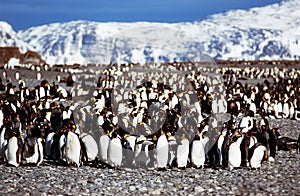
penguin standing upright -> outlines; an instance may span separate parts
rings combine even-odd
[[[20,137],[20,134],[16,132],[13,132],[12,135],[13,136],[9,138],[7,144],[4,148],[5,148],[4,152],[5,154],[4,159],[7,165],[11,165],[12,166],[17,167],[21,164],[21,160],[22,146],[23,145],[22,140]],[[11,131],[13,130],[9,130],[9,132]],[[7,134],[10,135],[10,134],[11,133]]]
[[[108,149],[110,141],[110,139],[108,135],[107,134],[103,134],[100,136],[99,143],[99,157],[101,161],[105,164],[108,164]]]
[[[157,165],[158,169],[165,169],[167,166],[168,162],[169,146],[167,138],[165,133],[163,131],[162,133],[158,139],[157,141],[156,150],[156,157]]]
[[[58,141],[58,151],[56,151],[57,155],[56,153],[57,156],[55,158],[57,159],[58,157],[60,161],[67,161],[66,158],[66,141],[67,139],[65,134],[61,134]]]
[[[205,148],[205,144],[203,142],[203,138],[201,133],[197,134],[196,134],[191,144],[191,152],[190,154],[191,158],[191,162],[194,167],[199,168],[204,167],[204,164],[206,159]]]
[[[219,155],[219,162],[222,166],[222,147],[227,133],[226,124],[223,124],[223,129],[222,127],[221,133],[218,138],[217,143],[217,151]]]
[[[65,154],[66,160],[68,165],[71,166],[79,167],[81,163],[81,147],[80,140],[78,135],[71,131],[68,131],[67,134],[66,139],[65,150]]]
[[[287,103],[287,99],[286,99],[284,100],[283,101],[283,107],[282,114],[283,118],[289,118],[290,114],[289,115],[290,109],[290,107],[288,101]]]
[[[248,155],[250,143],[250,136],[247,131],[247,133],[244,134],[244,137],[241,143],[241,147],[240,145],[241,151],[241,166],[244,167],[245,167],[249,165],[248,162]]]
[[[151,155],[150,155],[152,148],[152,146],[155,144],[151,141],[147,140],[148,139],[144,136],[142,135],[138,137],[136,141],[134,157],[133,165],[136,167],[148,167],[153,160],[151,160]]]
[[[15,78],[17,81],[21,78],[20,77],[19,71],[16,71],[15,74]]]
[[[241,151],[240,147],[244,136],[242,135],[241,134],[237,128],[233,136],[232,137],[232,142],[229,147],[228,156],[228,161],[229,169],[232,170],[232,169],[237,168],[241,166],[241,160],[242,162],[241,155]]]
[[[272,128],[274,129],[270,129],[268,130],[269,140],[268,138],[269,150],[268,155],[269,161],[274,161],[274,160],[276,156],[277,146],[278,134],[279,136],[278,131],[278,129],[276,128]]]
[[[222,144],[221,151],[222,157],[221,155],[222,159],[222,166],[223,168],[227,168],[228,166],[228,153],[231,140],[231,137],[230,130],[227,130],[226,134],[224,138],[224,140]]]
[[[3,124],[0,129],[0,151],[1,149],[0,156],[2,158],[4,158],[5,155],[4,152],[6,148],[7,143],[7,139],[5,139],[5,136],[6,128]]]
[[[185,134],[182,134],[182,135],[178,143],[177,150],[176,159],[177,157],[177,164],[178,168],[179,168],[183,169],[187,167],[188,160],[189,154],[189,141]]]
[[[41,77],[41,72],[37,72],[36,77],[37,81],[40,81],[42,76]]]
[[[54,158],[54,157],[51,152],[51,148],[53,143],[53,137],[55,134],[56,133],[52,132],[48,134],[46,138],[45,145],[45,153],[48,159],[49,158]]]
[[[109,143],[107,155],[108,155],[108,163],[113,167],[120,167],[122,163],[122,157],[123,157],[121,140],[120,139],[117,131],[114,131],[112,134],[111,139]]]
[[[123,141],[124,148],[125,164],[125,165],[129,167],[132,166],[133,161],[134,157],[135,146],[136,140],[136,136],[131,135],[127,134],[124,137],[124,143]]]
[[[84,147],[84,152],[83,152],[86,156],[87,162],[91,162],[95,160],[98,154],[98,146],[96,142],[92,136],[88,134],[84,133],[80,135],[80,138],[82,142],[82,146]]]
[[[177,142],[175,137],[173,135],[169,134],[168,136],[169,150],[169,156],[168,156],[169,158],[168,163],[169,167],[174,167],[174,166],[176,163],[175,164],[176,156]]]

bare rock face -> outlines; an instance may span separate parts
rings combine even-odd
[[[27,51],[26,53],[22,55],[22,62],[23,64],[27,64],[29,63],[35,65],[39,65],[43,63],[44,62],[41,57],[37,52],[31,51]]]
[[[42,58],[37,52],[29,50],[23,54],[20,51],[18,47],[0,47],[0,65],[3,65],[8,63],[11,58],[13,58],[20,59],[20,63],[22,64],[26,64],[39,65],[46,63],[45,62]]]
[[[11,58],[15,58],[19,59],[21,58],[21,54],[19,48],[17,47],[0,47],[0,64],[3,64],[1,65],[8,63]]]

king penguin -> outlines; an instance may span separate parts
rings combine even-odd
[[[123,140],[124,151],[125,161],[125,165],[128,167],[132,166],[133,161],[134,157],[135,146],[136,140],[137,139],[136,136],[128,134],[124,134],[126,135],[123,137],[124,142]]]
[[[233,136],[232,137],[232,142],[229,147],[228,156],[228,161],[229,169],[231,170],[235,168],[237,168],[241,166],[241,160],[242,162],[241,155],[241,148],[240,150],[241,143],[243,139],[243,134],[242,136],[238,129],[237,128]]]
[[[153,150],[152,149],[152,146],[155,144],[151,141],[147,140],[147,139],[144,135],[140,135],[136,140],[134,158],[133,165],[136,167],[142,168],[143,167],[149,167],[152,160],[151,159],[151,153],[154,153],[149,151]]]
[[[53,157],[51,153],[51,149],[53,142],[53,137],[55,133],[53,132],[52,132],[48,134],[46,138],[45,145],[45,150],[47,158],[54,158],[54,155]]]
[[[5,133],[6,129],[5,125],[2,125],[0,131],[0,151],[1,149],[0,157],[3,158],[5,157],[4,151],[5,151],[7,143],[7,139],[5,139]]]
[[[260,143],[256,143],[254,146],[249,149],[249,153],[248,158],[250,165],[251,168],[253,169],[257,169],[261,167],[261,163],[265,160],[269,159],[268,158],[267,148],[263,145]]]
[[[110,141],[110,136],[109,138],[108,134],[103,133],[100,137],[99,142],[99,157],[101,161],[105,164],[108,164],[108,149]]]
[[[221,132],[221,133],[218,138],[217,143],[217,149],[219,156],[219,163],[222,164],[222,147],[227,133],[226,124],[223,124],[223,126]]]
[[[206,159],[205,148],[205,143],[203,142],[203,138],[201,133],[197,133],[199,134],[196,134],[192,142],[191,147],[191,152],[190,154],[191,158],[191,162],[194,167],[199,168],[203,168]]]
[[[7,165],[8,165],[12,166],[17,167],[20,165],[21,161],[22,143],[22,139],[16,136],[12,136],[8,141],[5,151],[5,158]]]
[[[157,141],[156,150],[156,154],[157,168],[160,169],[165,169],[167,166],[168,162],[169,146],[167,138],[165,133],[163,132],[162,132]]]
[[[111,167],[115,167],[117,168],[121,166],[122,162],[122,156],[123,158],[121,139],[120,141],[119,135],[117,131],[114,131],[112,134],[111,139],[109,143],[108,150],[108,163],[109,163]]]
[[[180,140],[177,147],[177,152],[176,156],[177,160],[177,164],[178,168],[183,169],[185,169],[187,166],[189,154],[189,141],[185,134],[183,133],[181,136]]]
[[[71,131],[68,131],[67,134],[66,139],[65,154],[66,160],[68,165],[71,166],[79,167],[81,163],[81,146],[80,142],[79,137],[78,135]]]
[[[65,134],[61,134],[63,135],[60,135],[58,142],[58,149],[56,159],[57,157],[58,156],[60,157],[58,158],[62,161],[66,161],[66,141],[67,139]]]
[[[44,155],[44,151],[43,147],[42,140],[41,138],[33,137],[26,137],[25,140],[23,147],[22,156],[23,154],[22,158],[24,162],[22,163],[27,164],[38,166],[43,162]]]
[[[175,160],[176,160],[176,156],[177,142],[175,136],[170,133],[168,135],[169,152],[169,158],[168,163],[169,167],[174,167],[176,163]]]
[[[95,160],[98,154],[98,146],[95,140],[91,135],[84,133],[83,132],[80,136],[82,143],[82,145],[84,145],[85,152],[87,160],[85,161],[90,162],[91,162]]]

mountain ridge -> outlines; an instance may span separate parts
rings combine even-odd
[[[173,23],[143,22],[127,23],[86,21],[82,20],[60,23],[53,23],[35,27],[20,31],[15,35],[22,41],[34,50],[41,54],[44,60],[51,64],[71,64],[78,63],[82,64],[95,63],[101,63],[105,64],[114,63],[123,63],[168,62],[191,61],[214,60],[300,60],[300,34],[300,13],[296,11],[300,9],[300,2],[296,0],[283,1],[283,2],[262,7],[245,10],[234,10],[223,13],[212,15],[201,21]]]

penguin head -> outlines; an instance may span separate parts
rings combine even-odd
[[[235,128],[237,129],[234,129],[231,137],[232,142],[236,142],[238,139],[238,138],[242,137],[242,135],[239,128]]]

